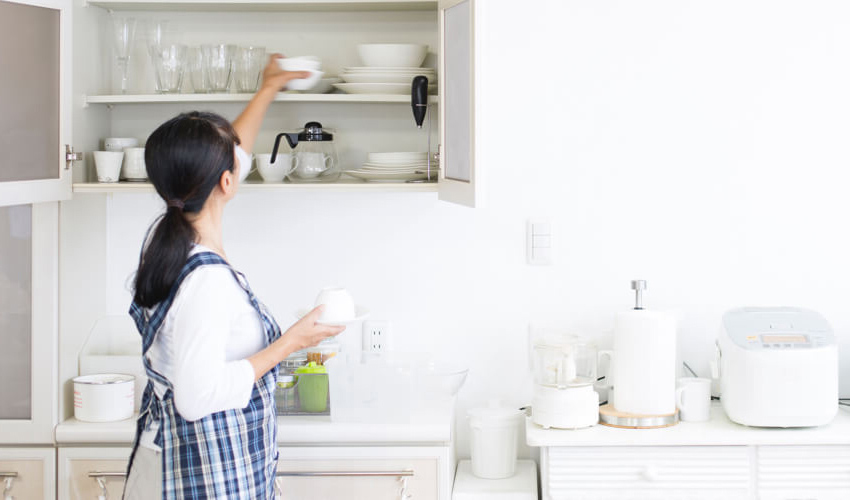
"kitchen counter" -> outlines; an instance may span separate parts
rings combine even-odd
[[[682,422],[672,427],[657,429],[622,429],[598,425],[586,429],[572,430],[543,429],[532,422],[530,417],[526,419],[526,441],[529,446],[542,447],[613,446],[703,446],[766,445],[829,445],[850,444],[850,410],[840,405],[838,413],[831,423],[822,427],[784,429],[747,427],[729,421],[720,403],[714,402],[711,409],[711,419],[703,423]]]
[[[278,444],[282,446],[310,445],[329,446],[333,445],[398,446],[445,446],[452,441],[454,415],[450,411],[421,417],[414,423],[388,423],[332,422],[330,417],[322,416],[296,416],[278,417]],[[119,422],[97,423],[81,422],[72,417],[56,426],[55,433],[55,440],[58,445],[100,444],[130,446],[134,437],[136,417]]]

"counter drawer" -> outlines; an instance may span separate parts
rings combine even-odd
[[[0,448],[0,498],[4,498],[5,493],[17,499],[53,499],[55,495],[55,448],[21,447],[19,448]]]
[[[757,479],[761,500],[845,500],[850,498],[850,446],[830,446],[759,446],[758,451]]]
[[[696,499],[749,499],[750,469],[749,453],[746,447],[719,447],[568,447],[544,448],[541,469],[547,472],[542,479],[548,500],[615,500]]]
[[[402,487],[406,485],[406,493],[413,499],[439,499],[439,458],[395,453],[389,456],[386,448],[282,448],[279,460],[277,484],[282,494],[281,500],[321,499],[326,500],[400,500]],[[395,474],[408,472],[412,475],[405,477]]]
[[[103,447],[99,448],[59,448],[58,495],[58,500],[88,500],[97,499],[103,491],[96,477],[90,477],[95,473],[102,473],[101,479],[106,490],[108,499],[118,499],[122,498],[125,475],[130,456],[131,448],[123,448]]]

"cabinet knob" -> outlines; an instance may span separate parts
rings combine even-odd
[[[653,482],[657,481],[659,477],[657,469],[653,466],[648,466],[644,468],[642,474],[643,478],[648,481]]]

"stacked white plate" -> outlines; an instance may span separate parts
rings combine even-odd
[[[428,94],[434,94],[437,89],[436,69],[430,68],[377,67],[346,67],[339,76],[347,83],[340,83],[333,85],[346,93],[359,94],[409,94],[411,90],[411,85],[414,78],[419,75],[427,76],[429,83]]]
[[[367,161],[358,169],[345,171],[345,173],[353,177],[369,181],[394,181],[425,180],[429,178],[428,154],[416,152],[383,152],[381,153],[369,153]],[[430,166],[430,180],[436,180],[439,173],[439,164],[432,159]]]

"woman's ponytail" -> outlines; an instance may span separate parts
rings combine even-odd
[[[166,203],[166,212],[151,227],[141,255],[135,279],[134,302],[149,309],[167,297],[186,262],[190,251],[197,238],[195,229],[186,215],[199,213],[225,170],[234,171],[234,147],[239,140],[229,122],[220,116],[210,113],[191,112],[181,115],[161,125],[149,138],[146,144],[145,159],[149,178],[159,194]]]

